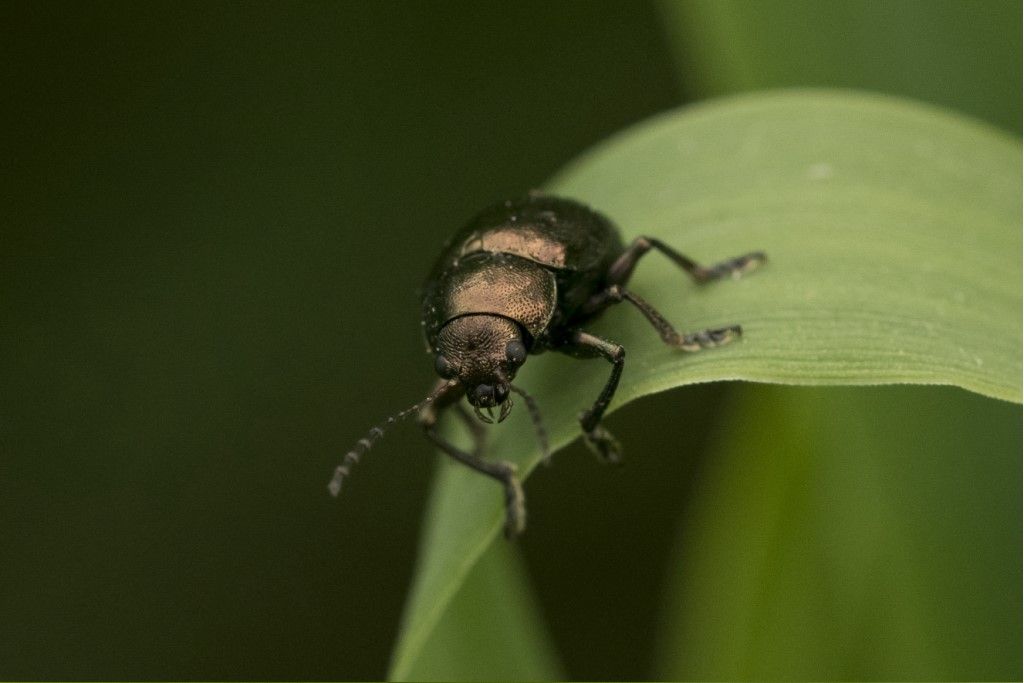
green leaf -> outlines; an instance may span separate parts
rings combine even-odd
[[[392,675],[397,679],[425,681],[540,680],[560,680],[564,678],[528,584],[521,559],[509,544],[496,543],[491,545],[469,572],[454,599],[445,608],[445,618],[440,620],[407,668]]]
[[[760,248],[770,256],[768,265],[742,279],[698,288],[657,253],[644,258],[631,285],[680,328],[690,330],[742,323],[744,339],[724,348],[689,355],[666,348],[640,315],[626,306],[609,312],[590,329],[623,344],[628,351],[626,369],[612,409],[638,397],[697,382],[733,379],[807,385],[910,383],[951,384],[999,399],[1021,401],[1021,156],[1018,142],[986,126],[921,105],[871,95],[807,91],[748,96],[687,108],[662,116],[619,135],[573,164],[548,187],[553,192],[585,200],[615,219],[626,237],[653,234],[705,264]],[[498,485],[466,468],[444,463],[428,510],[423,548],[393,661],[392,677],[405,678],[473,566],[498,534],[502,519],[502,497]],[[595,398],[609,371],[604,361],[581,362],[550,354],[529,360],[518,382],[535,394],[548,423],[553,447],[560,448],[578,436],[577,414]],[[520,409],[494,433],[491,456],[516,462],[525,476],[539,459],[529,420]]]
[[[669,571],[657,677],[672,680],[772,680],[776,679],[889,680],[1017,680],[1021,676],[1020,408],[949,388],[799,389],[763,386],[734,394],[738,400],[723,421],[728,427],[709,451],[693,501],[683,519]]]

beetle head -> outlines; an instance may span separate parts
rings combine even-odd
[[[511,382],[520,366],[525,362],[527,351],[522,331],[516,323],[502,316],[479,314],[462,316],[448,322],[438,335],[435,369],[440,376],[447,379],[457,378],[466,391],[466,399],[473,407],[478,418],[487,423],[493,422],[493,407],[500,406],[499,422],[507,417],[513,404],[509,398]],[[487,409],[490,418],[481,412],[481,408]]]

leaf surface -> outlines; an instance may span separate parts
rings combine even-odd
[[[630,285],[683,331],[742,323],[744,339],[721,349],[692,354],[667,349],[639,313],[620,305],[594,324],[590,331],[622,344],[628,351],[625,371],[612,409],[638,397],[697,382],[738,380],[797,385],[949,384],[1002,400],[1021,401],[1021,156],[1018,141],[987,126],[919,104],[872,95],[821,91],[790,91],[733,98],[673,111],[619,134],[572,164],[547,187],[551,192],[584,200],[616,221],[627,240],[642,234],[656,236],[704,264],[758,249],[769,254],[768,265],[742,279],[697,287],[663,257],[653,253],[643,259]],[[428,510],[422,552],[392,664],[392,678],[415,678],[422,650],[477,561],[497,536],[502,522],[502,494],[496,483],[453,463],[443,462]],[[555,449],[578,437],[577,414],[595,398],[609,371],[605,361],[579,362],[554,353],[529,360],[516,381],[537,396]],[[492,434],[491,457],[512,460],[525,477],[540,459],[530,423],[521,406]]]
[[[672,559],[666,566],[667,591],[661,609],[656,678],[668,680],[766,680],[789,679],[875,680],[1015,680],[1021,676],[1020,407],[949,388],[897,387],[811,389],[761,385],[735,394],[694,489],[695,496],[680,522]]]

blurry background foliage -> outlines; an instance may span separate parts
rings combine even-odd
[[[416,290],[443,239],[480,206],[539,185],[576,154],[629,124],[686,101],[771,86],[853,86],[924,99],[1021,133],[1020,4],[1015,2],[708,2],[658,4],[609,2],[6,4],[0,7],[0,85],[5,99],[0,130],[0,616],[0,678],[378,678],[384,676],[414,563],[420,515],[437,458],[413,427],[398,430],[359,469],[341,501],[329,500],[323,485],[338,457],[371,423],[421,397],[432,376],[419,339]],[[490,578],[522,556],[532,584],[532,604],[504,607],[487,584],[467,585],[480,597],[444,624],[468,646],[433,660],[437,676],[482,669],[494,675],[537,672],[589,679],[706,676],[1021,678],[1021,408],[951,388],[813,389],[708,384],[637,402],[612,416],[609,426],[629,448],[628,468],[599,468],[577,443],[527,486],[534,526]],[[843,615],[844,595],[820,603],[822,576],[839,586],[850,567],[858,585],[896,587],[908,598]],[[720,585],[733,550],[764,547],[769,573],[750,585]],[[804,514],[819,485],[847,491],[841,529]],[[904,499],[898,519],[843,484],[866,479]],[[717,602],[687,593],[680,567],[730,599]],[[780,514],[786,534],[766,542],[747,521]],[[520,613],[536,620],[528,632],[500,630]],[[823,448],[842,466],[826,473],[812,467]],[[934,566],[908,565],[907,548],[925,549]],[[729,525],[706,513],[711,498],[730,510]],[[822,538],[837,546],[818,555]]]

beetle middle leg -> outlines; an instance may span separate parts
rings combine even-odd
[[[427,437],[440,449],[459,462],[481,473],[498,480],[505,488],[506,508],[505,534],[507,538],[512,538],[522,533],[525,528],[525,499],[521,485],[516,474],[516,465],[506,461],[489,462],[480,457],[483,446],[483,431],[457,402],[463,397],[465,389],[458,385],[448,385],[448,389],[442,392],[434,403],[423,408],[417,418]],[[453,406],[466,422],[474,439],[474,452],[469,454],[448,441],[437,432],[437,422],[440,411]]]
[[[581,330],[575,330],[569,338],[569,342],[557,350],[578,358],[603,357],[612,364],[612,371],[601,392],[592,407],[582,413],[579,418],[586,445],[601,459],[607,462],[615,463],[621,461],[621,445],[601,424],[601,419],[615,392],[623,369],[626,354],[623,347]]]
[[[608,283],[624,285],[628,282],[639,259],[652,249],[661,252],[687,273],[698,285],[727,277],[737,278],[765,263],[767,259],[763,252],[753,252],[705,267],[679,252],[656,238],[642,236],[635,239],[613,263],[609,269],[608,276]]]

